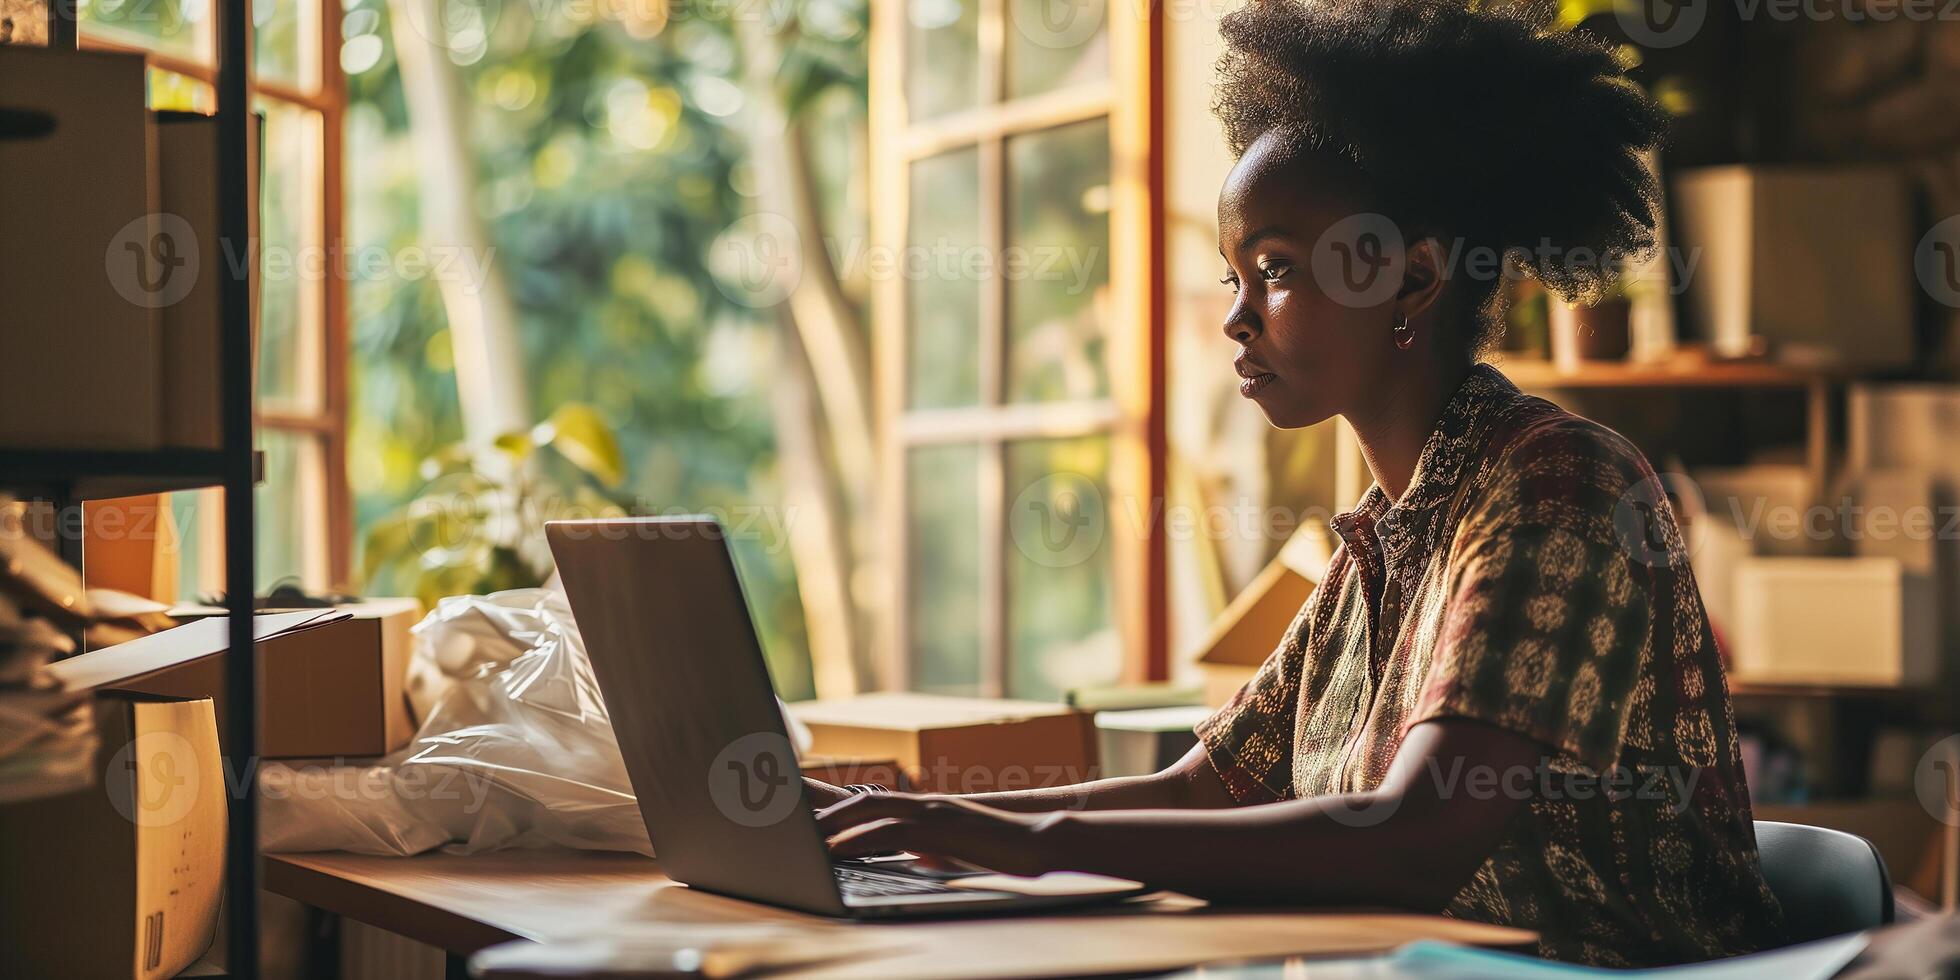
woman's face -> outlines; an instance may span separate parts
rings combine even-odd
[[[1241,347],[1235,363],[1242,395],[1255,401],[1276,428],[1301,428],[1356,409],[1367,394],[1381,390],[1396,352],[1391,331],[1391,306],[1401,274],[1399,240],[1380,217],[1353,203],[1361,200],[1356,180],[1335,162],[1307,153],[1292,153],[1270,133],[1248,147],[1221,190],[1218,206],[1219,246],[1236,299],[1222,328]]]

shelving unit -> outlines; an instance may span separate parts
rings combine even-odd
[[[1583,362],[1569,369],[1542,359],[1511,358],[1498,361],[1496,366],[1526,391],[1592,390],[1649,391],[1693,389],[1716,390],[1781,389],[1803,390],[1806,399],[1805,464],[1814,485],[1822,486],[1828,475],[1830,436],[1830,394],[1835,385],[1851,379],[1846,375],[1790,367],[1762,360],[1721,360],[1696,347],[1684,347],[1668,359],[1648,363],[1626,362]]]
[[[251,280],[258,270],[249,267],[246,274],[221,276],[221,338],[219,363],[212,365],[220,391],[222,444],[217,450],[0,449],[0,488],[66,508],[91,500],[145,493],[216,487],[224,488],[225,585],[230,641],[225,664],[226,730],[220,734],[231,770],[248,774],[257,755],[258,691],[252,640],[253,594],[255,585],[254,488],[264,462],[255,448],[251,324]],[[247,0],[221,0],[216,4],[218,69],[215,104],[220,152],[214,178],[221,214],[219,232],[228,254],[250,254],[248,83],[251,26]],[[259,867],[256,782],[245,777],[229,795],[225,899],[225,963],[231,976],[257,975]],[[49,46],[66,51],[78,48],[77,4],[50,1]],[[80,567],[80,535],[62,537],[62,551]],[[47,193],[86,192],[80,188],[47,188]]]
[[[1619,392],[1703,390],[1740,391],[1801,390],[1805,401],[1805,465],[1814,486],[1826,486],[1832,460],[1831,415],[1833,393],[1862,377],[1851,373],[1791,367],[1761,360],[1727,361],[1711,357],[1707,352],[1690,346],[1657,363],[1589,362],[1566,368],[1544,360],[1513,358],[1498,361],[1496,365],[1522,389],[1554,396],[1561,391],[1614,391]],[[1731,678],[1730,693],[1739,709],[1805,712],[1829,727],[1832,737],[1818,740],[1830,750],[1813,762],[1830,787],[1853,797],[1868,791],[1867,764],[1881,728],[1888,723],[1911,718],[1929,724],[1949,724],[1953,718],[1949,691],[1833,684],[1764,684]]]
[[[0,449],[0,470],[8,489],[18,494],[63,503],[199,489],[223,485],[226,456],[222,450],[169,449],[149,451],[22,450]],[[253,452],[254,482],[263,475],[263,452]]]

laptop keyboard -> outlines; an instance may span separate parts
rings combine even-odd
[[[847,897],[873,897],[946,893],[954,890],[940,882],[923,878],[870,871],[853,867],[833,866],[833,871],[841,892]]]

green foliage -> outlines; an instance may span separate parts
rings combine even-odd
[[[669,4],[661,24],[631,19],[659,5],[525,4],[486,0],[446,0],[439,26],[469,106],[477,210],[515,304],[534,404],[542,412],[576,400],[619,425],[615,499],[640,512],[726,512],[781,503],[768,398],[778,355],[775,315],[727,300],[709,271],[708,255],[721,231],[754,208],[755,180],[742,127],[748,94],[740,88],[742,53],[730,16],[769,15],[785,51],[772,73],[791,112],[818,112],[838,145],[862,137],[867,13],[864,0],[812,0],[794,5]],[[360,277],[350,289],[352,401],[349,462],[358,524],[398,557],[400,530],[389,523],[421,489],[420,463],[462,437],[451,344],[435,281]],[[398,251],[418,244],[418,169],[385,0],[346,0],[343,51],[349,89],[347,149],[350,248]],[[788,549],[744,539],[737,555],[779,687],[792,698],[811,690],[801,614]],[[862,221],[862,193],[843,194],[863,156],[815,146],[828,219],[850,234]],[[526,577],[522,549],[491,549],[476,584]],[[560,435],[552,462],[602,472]],[[456,592],[466,573],[417,573],[419,581]]]
[[[568,402],[533,429],[502,434],[487,453],[458,443],[439,450],[423,463],[428,483],[416,498],[368,527],[362,571],[367,581],[419,597],[427,607],[447,595],[476,594],[541,585],[551,572],[550,556],[538,545],[547,520],[624,515],[626,510],[591,484],[616,487],[623,477],[623,462],[615,433],[590,406]],[[552,455],[583,475],[569,486],[551,474]]]

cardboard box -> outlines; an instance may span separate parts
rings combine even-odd
[[[54,129],[41,138],[0,141],[0,338],[6,341],[0,383],[0,445],[24,447],[147,449],[158,445],[159,308],[197,274],[156,237],[159,227],[155,132],[145,106],[145,61],[141,54],[54,50],[0,45],[0,106],[51,116]]]
[[[1848,386],[1846,399],[1847,465],[1853,472],[1887,467],[1935,473],[1952,485],[1960,485],[1960,460],[1952,450],[1960,436],[1960,385],[1928,383],[1859,383]]]
[[[220,157],[217,118],[189,112],[157,112],[155,116],[158,139],[160,193],[164,213],[175,217],[170,230],[190,233],[177,245],[183,252],[195,251],[199,267],[213,274],[199,276],[180,300],[161,308],[162,347],[161,362],[167,381],[161,392],[159,439],[168,446],[216,449],[222,446],[220,365],[221,359],[222,295],[228,273],[221,243],[221,214],[215,179]],[[201,383],[182,383],[189,379],[200,379]]]
[[[1741,357],[1752,353],[1761,337],[1778,359],[1794,363],[1878,368],[1908,365],[1915,357],[1913,244],[1919,236],[1912,228],[1909,190],[1900,172],[1885,168],[1811,168],[1727,166],[1678,171],[1672,195],[1682,253],[1698,260],[1686,282],[1687,306],[1712,349],[1720,355]]]
[[[162,386],[159,439],[166,446],[217,449],[222,447],[220,364],[222,352],[222,296],[233,262],[221,245],[222,214],[214,177],[221,154],[216,117],[193,112],[161,111],[154,113],[158,150],[161,213],[166,215],[164,232],[179,234],[178,251],[195,255],[198,268],[210,271],[196,278],[181,298],[160,308]],[[260,241],[259,171],[264,128],[260,113],[247,114],[247,217],[251,242]],[[250,285],[252,351],[258,351],[260,276],[253,276]],[[252,392],[257,394],[257,359],[253,358]],[[179,379],[201,379],[207,383],[180,383]]]
[[[842,699],[803,702],[790,705],[791,713],[812,730],[814,755],[894,759],[910,784],[924,791],[969,793],[1063,785],[1099,777],[1093,716],[1059,704],[898,693],[877,693]]]
[[[1301,570],[1300,561],[1292,559],[1289,548],[1271,562],[1219,616],[1197,659],[1203,682],[1203,704],[1215,708],[1223,706],[1245,685],[1282,641],[1287,630],[1313,592],[1315,579]]]
[[[410,648],[410,628],[420,617],[420,606],[414,599],[379,599],[343,607],[267,614],[256,617],[255,633],[262,695],[260,755],[266,758],[353,758],[383,755],[407,744],[415,732],[403,688]],[[109,686],[167,696],[206,696],[215,698],[223,731],[226,619],[215,615],[135,641],[90,652],[53,665],[50,670],[71,689]]]
[[[1105,777],[1149,775],[1162,771],[1178,761],[1198,743],[1194,727],[1212,713],[1210,706],[1183,706],[1099,712],[1094,716],[1099,736],[1099,751]]]
[[[1732,678],[1742,683],[1891,686],[1932,683],[1938,676],[1937,623],[1929,578],[1907,575],[1898,560],[1884,557],[1804,558],[1747,558],[1736,567]]]
[[[798,761],[802,775],[840,787],[855,784],[875,785],[891,790],[902,791],[910,788],[896,760],[888,758],[877,759],[806,755]]]
[[[172,977],[201,957],[210,945],[217,925],[225,872],[227,797],[211,700],[178,701],[115,693],[95,699],[96,722],[101,741],[95,770],[100,780],[83,791],[0,807],[0,933],[0,965],[9,976]]]

